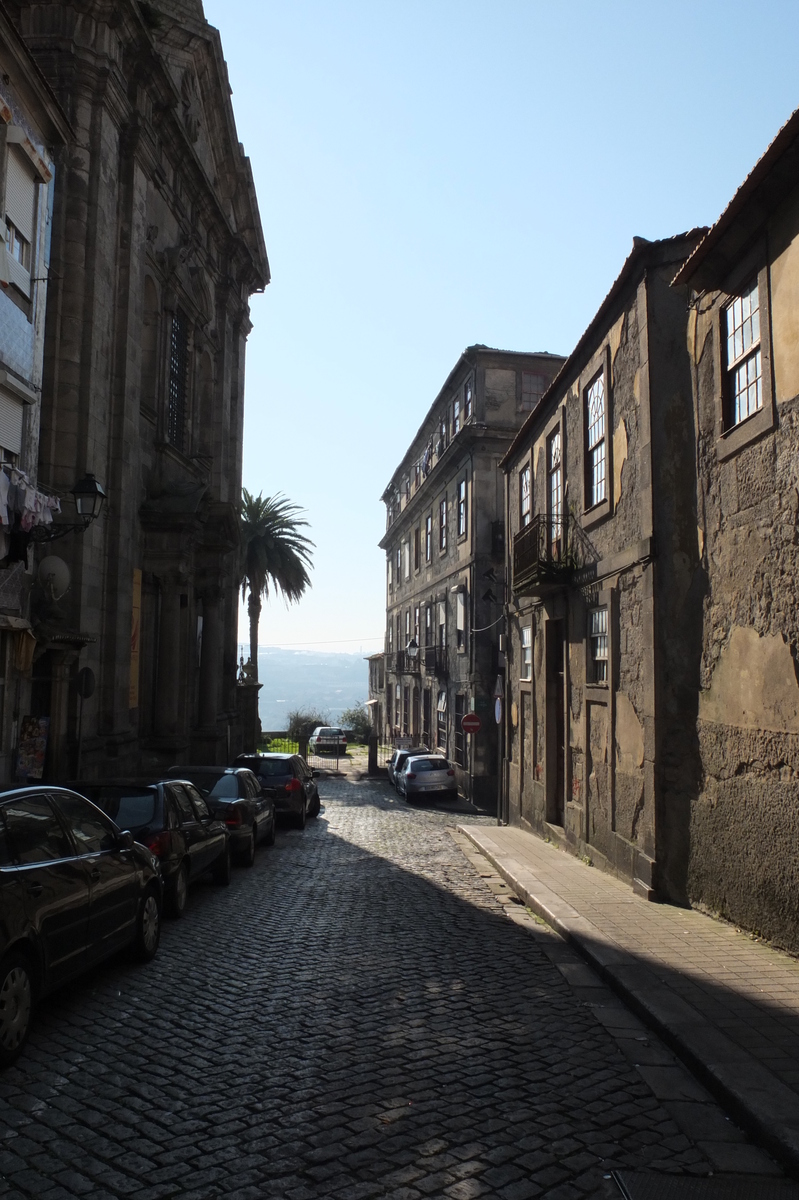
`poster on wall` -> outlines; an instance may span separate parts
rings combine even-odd
[[[24,716],[21,721],[16,773],[17,779],[40,780],[43,774],[50,720],[49,717]]]

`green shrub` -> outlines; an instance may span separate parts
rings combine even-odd
[[[340,726],[344,729],[352,731],[358,741],[367,741],[372,733],[372,722],[370,712],[362,702],[345,710],[341,715]]]
[[[288,722],[287,731],[289,739],[294,740],[310,736],[316,727],[330,725],[329,715],[318,711],[312,708],[292,710],[288,715]]]

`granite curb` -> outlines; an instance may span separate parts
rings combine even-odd
[[[536,875],[534,871],[502,846],[495,835],[500,831],[494,826],[463,825],[457,828],[481,851],[522,901],[581,955],[646,1024],[650,1026],[690,1068],[739,1123],[751,1132],[794,1177],[799,1177],[799,1096],[758,1060],[728,1037],[641,961],[628,952]],[[536,839],[536,852],[559,856],[564,853]],[[590,870],[568,855],[563,868]]]

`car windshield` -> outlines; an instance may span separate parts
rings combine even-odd
[[[334,728],[319,728],[318,736],[328,737],[335,736],[341,736],[341,730]]]
[[[93,790],[90,799],[108,815],[123,830],[140,828],[152,823],[155,818],[157,792],[156,788],[122,788],[104,787]]]
[[[431,759],[420,759],[412,760],[409,764],[410,770],[417,773],[444,770],[449,770],[449,764],[447,760],[443,759],[429,758]]]
[[[272,759],[262,758],[253,768],[254,772],[263,777],[284,776],[292,773],[288,759]]]

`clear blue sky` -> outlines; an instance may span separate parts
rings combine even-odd
[[[616,277],[635,234],[654,239],[714,220],[798,102],[799,4],[794,0],[725,0],[592,2],[499,0],[205,0],[206,15],[221,31],[240,137],[252,161],[273,278],[264,296],[253,298],[247,369],[244,480],[251,491],[283,492],[306,509],[316,550],[313,591],[298,606],[267,605],[260,628],[262,644],[320,643],[319,649],[379,649],[384,622],[383,488],[459,353],[474,341],[509,349],[569,352]]]

